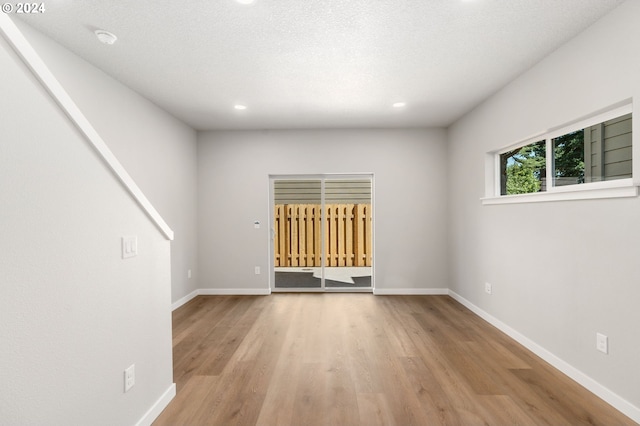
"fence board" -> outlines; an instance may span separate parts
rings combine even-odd
[[[298,213],[299,215],[299,266],[307,266],[306,263],[306,220],[307,222],[306,213],[306,207],[308,206],[302,205],[298,207],[299,211]]]
[[[275,226],[274,231],[274,246],[275,250],[274,257],[274,264],[276,267],[280,266],[280,254],[282,251],[280,245],[280,241],[281,241],[280,237],[279,230],[284,228],[280,223],[281,218],[280,214],[282,206],[276,205],[274,209],[274,220]]]
[[[364,232],[365,244],[365,266],[371,266],[372,262],[372,255],[371,257],[372,249],[372,242],[371,237],[372,233],[370,231],[370,225],[372,220],[371,209],[371,205],[364,205],[365,213],[365,228],[368,232]]]
[[[353,266],[354,259],[353,242],[353,229],[354,211],[354,204],[347,204],[345,207],[345,237],[345,253],[346,257],[345,260],[346,266]],[[351,236],[351,238],[348,237]]]
[[[337,205],[336,208],[337,216],[336,220],[337,224],[337,250],[336,252],[337,266],[345,266],[345,234],[344,236],[345,228],[344,222],[345,216],[344,212],[345,206],[343,205]]]
[[[299,252],[298,249],[298,217],[297,213],[298,205],[293,205],[289,207],[290,209],[290,250],[289,254],[291,259],[291,266],[299,266],[298,261]]]
[[[319,205],[314,205],[313,209],[314,211],[314,245],[315,261],[313,266],[321,266],[322,259],[321,248],[322,248],[320,235],[321,236],[320,215],[321,210]]]
[[[327,227],[328,231],[328,239],[324,241],[328,249],[327,254],[328,261],[327,266],[337,266],[337,261],[336,257],[337,245],[336,220],[336,207],[333,205],[326,205],[327,212],[328,214],[326,215],[328,222]]]
[[[372,262],[371,226],[372,220],[370,204],[325,204],[325,226],[324,230],[325,246],[324,257],[326,266],[371,266]],[[275,208],[275,232],[274,253],[275,265],[280,267],[295,266],[321,266],[322,259],[321,252],[321,205],[315,204],[277,204]]]
[[[313,240],[314,236],[313,231],[313,220],[314,212],[313,207],[309,205],[305,207],[305,231],[306,251],[305,266],[314,266],[314,255]]]
[[[365,248],[364,243],[364,237],[363,239],[364,231],[363,214],[362,214],[364,207],[363,205],[356,205],[356,208],[354,210],[354,222],[355,228],[354,237],[355,247],[354,252],[355,262],[355,266],[364,266],[363,260]]]
[[[282,205],[279,206],[280,210],[279,232],[276,233],[279,237],[279,242],[278,246],[280,250],[278,254],[280,261],[280,266],[284,266],[289,264],[289,261],[287,257],[287,253],[289,253],[289,249],[286,236],[287,223],[286,206]]]

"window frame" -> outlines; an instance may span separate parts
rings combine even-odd
[[[486,154],[485,163],[485,197],[481,198],[482,205],[570,200],[630,197],[638,196],[639,177],[638,172],[640,168],[636,132],[632,130],[632,177],[612,180],[558,186],[554,185],[554,174],[553,139],[557,137],[617,118],[631,113],[633,118],[633,105],[631,101],[626,101],[618,105],[581,119],[536,134],[513,144]],[[505,153],[541,141],[545,141],[546,159],[546,191],[522,194],[501,195],[500,155]]]

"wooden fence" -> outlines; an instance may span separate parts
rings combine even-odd
[[[372,220],[370,204],[325,204],[325,225],[324,229],[325,249],[324,255],[326,266],[371,266],[372,262],[371,226]],[[275,208],[275,267],[321,266],[321,204],[277,204]]]

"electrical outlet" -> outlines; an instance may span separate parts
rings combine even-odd
[[[135,364],[133,364],[127,368],[124,372],[124,391],[126,392],[130,390],[135,384]]]
[[[596,333],[596,349],[606,354],[608,354],[608,338],[607,336],[600,333]]]
[[[254,271],[256,275],[259,275],[261,273],[260,268],[259,266],[255,266]]]
[[[488,294],[492,294],[492,284],[488,283],[485,283],[485,292]]]

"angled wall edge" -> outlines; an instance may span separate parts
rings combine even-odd
[[[99,154],[128,191],[168,240],[174,240],[174,232],[163,219],[123,167],[91,124],[23,35],[8,15],[0,12],[0,31],[7,41],[43,86]]]

